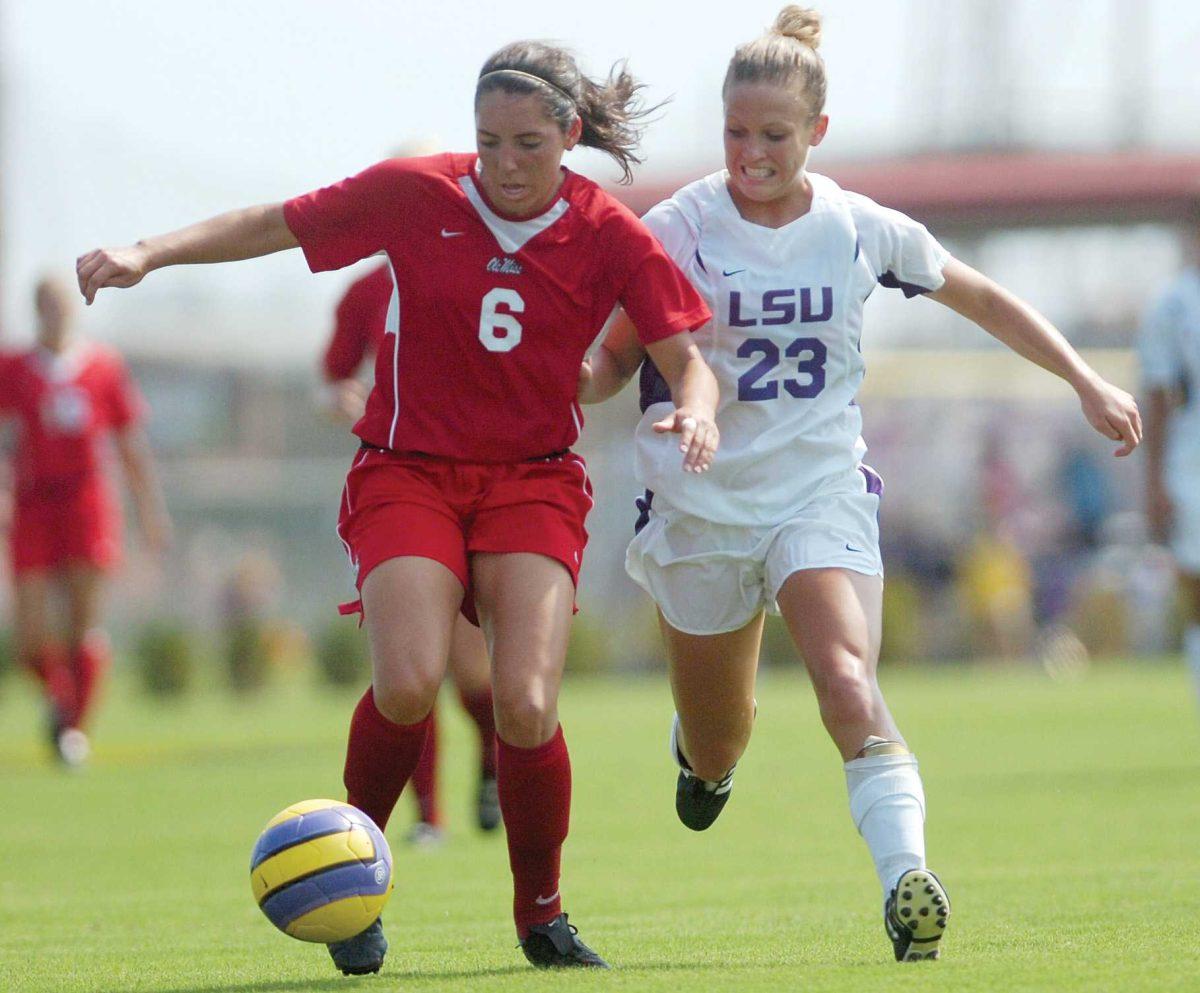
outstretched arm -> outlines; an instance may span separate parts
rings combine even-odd
[[[96,249],[78,257],[76,267],[79,288],[88,304],[92,303],[98,290],[105,287],[132,287],[152,270],[173,265],[213,263],[249,259],[296,247],[299,243],[285,222],[282,203],[274,203],[228,212],[173,232],[142,240],[125,248]]]
[[[1142,435],[1141,417],[1134,399],[1127,393],[1104,380],[1089,366],[1051,323],[1027,303],[964,263],[952,259],[944,268],[945,284],[928,296],[973,321],[1020,355],[1065,380],[1073,387],[1079,397],[1085,418],[1099,433],[1123,444],[1114,452],[1116,456],[1128,456],[1139,443]]]

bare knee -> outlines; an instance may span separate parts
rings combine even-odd
[[[442,665],[435,660],[410,656],[402,659],[389,660],[383,664],[376,664],[373,682],[373,693],[377,709],[390,721],[399,724],[414,724],[424,719],[433,708],[442,678]]]
[[[831,733],[841,729],[853,729],[871,724],[874,719],[875,701],[874,681],[860,655],[847,647],[835,647],[809,667],[824,722]]]
[[[495,701],[497,734],[505,743],[521,748],[534,748],[550,739],[558,723],[557,702],[542,684],[534,684],[496,691]]]

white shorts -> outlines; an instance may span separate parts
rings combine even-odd
[[[1200,575],[1200,476],[1193,475],[1190,479],[1183,477],[1181,473],[1168,472],[1166,476],[1166,486],[1173,509],[1170,546],[1180,571],[1192,575]]]
[[[879,544],[878,511],[883,484],[872,470],[862,466],[835,480],[789,519],[777,525],[754,527],[718,524],[676,510],[648,496],[638,530],[626,553],[626,571],[655,601],[667,621],[680,632],[699,635],[718,634],[743,628],[762,610],[779,613],[775,602],[779,590],[790,575],[803,569],[842,568],[867,575],[883,575]]]

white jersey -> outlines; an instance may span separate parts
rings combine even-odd
[[[947,253],[922,225],[863,196],[841,190],[831,179],[810,173],[814,199],[808,213],[777,230],[751,223],[740,217],[727,189],[723,170],[691,184],[652,209],[643,219],[708,303],[715,317],[693,336],[720,383],[718,419],[722,443],[710,470],[700,475],[679,472],[677,436],[655,434],[650,426],[669,412],[670,392],[650,361],[644,365],[641,376],[643,417],[636,432],[636,464],[639,481],[654,494],[656,511],[666,505],[717,523],[753,526],[769,525],[788,519],[832,482],[855,470],[867,449],[861,437],[861,413],[854,400],[865,371],[860,346],[864,302],[878,284],[901,289],[909,296],[941,288]]]
[[[1153,304],[1144,320],[1139,345],[1143,382],[1146,388],[1180,389],[1186,399],[1184,405],[1175,411],[1169,424],[1164,466],[1169,482],[1186,482],[1186,488],[1194,491],[1200,478],[1200,268],[1191,268],[1182,273]]]

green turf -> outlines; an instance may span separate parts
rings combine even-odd
[[[884,686],[921,762],[928,794],[930,860],[951,891],[955,915],[942,962],[897,966],[881,930],[877,885],[865,850],[849,822],[839,760],[820,730],[809,689],[792,674],[763,674],[755,739],[738,772],[732,801],[713,830],[695,836],[674,822],[672,769],[664,749],[670,709],[664,680],[567,682],[562,708],[576,776],[573,829],[565,854],[565,903],[585,938],[617,967],[608,974],[539,974],[523,964],[508,918],[509,885],[503,840],[470,830],[467,730],[447,706],[444,790],[451,820],[450,842],[438,852],[412,852],[400,841],[410,816],[406,802],[389,832],[396,855],[397,890],[384,917],[393,948],[382,976],[346,980],[334,973],[323,949],[275,933],[252,903],[247,874],[248,853],[263,822],[290,801],[338,794],[345,726],[354,698],[316,693],[298,680],[249,703],[212,691],[175,707],[146,701],[118,681],[97,727],[94,763],[84,774],[68,775],[48,763],[39,739],[40,717],[31,689],[10,678],[0,687],[0,990],[189,993],[355,990],[631,990],[841,991],[1197,990],[1200,980],[1200,736],[1187,682],[1177,664],[1096,667],[1080,681],[1057,684],[1029,669],[890,672]]]

